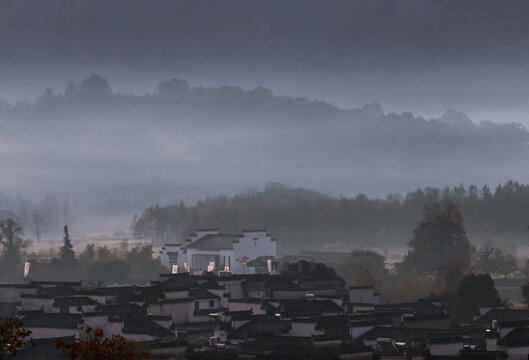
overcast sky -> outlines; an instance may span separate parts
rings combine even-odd
[[[519,121],[528,124],[526,99],[529,95],[529,27],[526,16],[529,6],[526,1],[459,0],[445,1],[419,0],[386,1],[292,0],[213,1],[125,0],[51,0],[39,2],[27,0],[0,0],[0,98],[7,100],[34,99],[48,86],[62,89],[68,81],[84,78],[93,73],[101,74],[110,80],[115,88],[140,93],[152,88],[161,80],[176,76],[198,85],[238,85],[250,88],[264,86],[272,89],[275,93],[318,98],[342,107],[355,107],[372,102],[380,102],[387,110],[416,112],[428,117],[440,114],[449,107],[468,113],[477,119],[492,119],[499,122]]]

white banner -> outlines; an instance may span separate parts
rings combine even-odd
[[[29,274],[30,266],[30,262],[25,262],[24,267],[24,278],[27,278]]]

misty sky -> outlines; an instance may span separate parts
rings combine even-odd
[[[192,84],[206,86],[237,85],[249,88],[264,86],[279,94],[317,98],[348,109],[377,101],[390,111],[413,111],[427,117],[439,116],[445,109],[454,109],[466,112],[476,119],[489,119],[500,122],[519,121],[528,124],[526,99],[529,94],[529,26],[526,20],[529,4],[522,1],[464,1],[327,1],[323,0],[221,1],[116,0],[104,1],[81,1],[53,0],[44,2],[0,0],[0,97],[8,100],[35,99],[48,85],[60,90],[70,81],[98,73],[108,78],[116,89],[139,93],[151,90],[159,81],[173,77],[184,78]]]
[[[460,1],[404,0],[400,1],[300,0],[181,0],[0,0],[0,101],[0,187],[1,193],[39,198],[50,192],[104,196],[153,196],[164,199],[195,199],[214,194],[233,193],[274,181],[293,186],[304,186],[336,195],[349,195],[361,192],[378,195],[431,185],[494,184],[508,180],[529,181],[527,162],[529,133],[517,125],[500,126],[480,120],[490,120],[497,124],[516,122],[529,126],[529,2],[480,0]],[[185,80],[190,86],[167,93],[156,88],[161,82],[174,78]],[[361,107],[375,102],[382,105],[381,113],[374,115]],[[452,112],[436,121],[450,108],[470,116]],[[86,82],[93,73],[103,77]],[[241,86],[245,91],[224,86]]]

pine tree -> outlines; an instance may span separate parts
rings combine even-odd
[[[75,257],[75,253],[73,250],[73,246],[71,242],[67,225],[65,225],[63,229],[64,231],[64,244],[60,249],[60,258],[61,262],[65,265],[70,266],[74,265],[76,259]]]

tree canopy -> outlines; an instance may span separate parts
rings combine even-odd
[[[348,280],[352,280],[355,278],[381,277],[387,274],[387,270],[385,267],[385,257],[373,251],[367,250],[355,250],[351,252],[349,256],[336,266],[336,271],[343,277]]]
[[[247,191],[228,197],[221,196],[208,198],[191,205],[180,202],[172,205],[147,207],[135,220],[132,227],[135,237],[158,243],[185,239],[194,229],[215,226],[226,232],[237,232],[246,227],[265,228],[278,236],[279,244],[285,247],[320,247],[323,239],[329,242],[340,242],[359,245],[363,244],[376,245],[384,244],[399,245],[405,244],[420,218],[424,215],[423,209],[436,203],[450,202],[456,205],[465,216],[464,225],[469,237],[478,243],[486,239],[492,239],[499,243],[500,238],[512,238],[515,242],[526,238],[528,221],[526,215],[529,210],[529,186],[511,181],[492,189],[486,186],[479,188],[474,185],[467,187],[460,185],[453,188],[425,188],[413,190],[406,194],[390,194],[383,198],[371,198],[361,194],[350,197],[334,197],[305,189],[291,187],[274,183],[267,184],[262,190]]]
[[[76,260],[75,256],[75,252],[74,252],[67,225],[64,225],[63,232],[64,230],[64,237],[63,239],[64,243],[62,247],[60,249],[60,262],[64,265],[68,266],[72,266],[74,265]]]
[[[130,360],[141,357],[135,343],[126,339],[122,336],[113,334],[110,338],[104,338],[104,332],[100,329],[93,329],[89,327],[83,327],[86,339],[77,341],[73,343],[68,343],[61,339],[55,340],[55,345],[57,349],[63,349],[69,358],[73,360]]]
[[[452,263],[458,263],[462,269],[466,268],[470,263],[470,244],[463,226],[464,220],[459,208],[453,202],[439,203],[426,209],[423,218],[414,231],[413,237],[408,243],[409,249],[403,260],[398,266],[399,271],[408,271],[430,273],[437,273],[442,267]]]
[[[11,356],[15,356],[18,350],[23,347],[33,345],[33,342],[30,337],[31,331],[23,327],[23,324],[19,320],[10,318],[0,318],[0,360]]]

